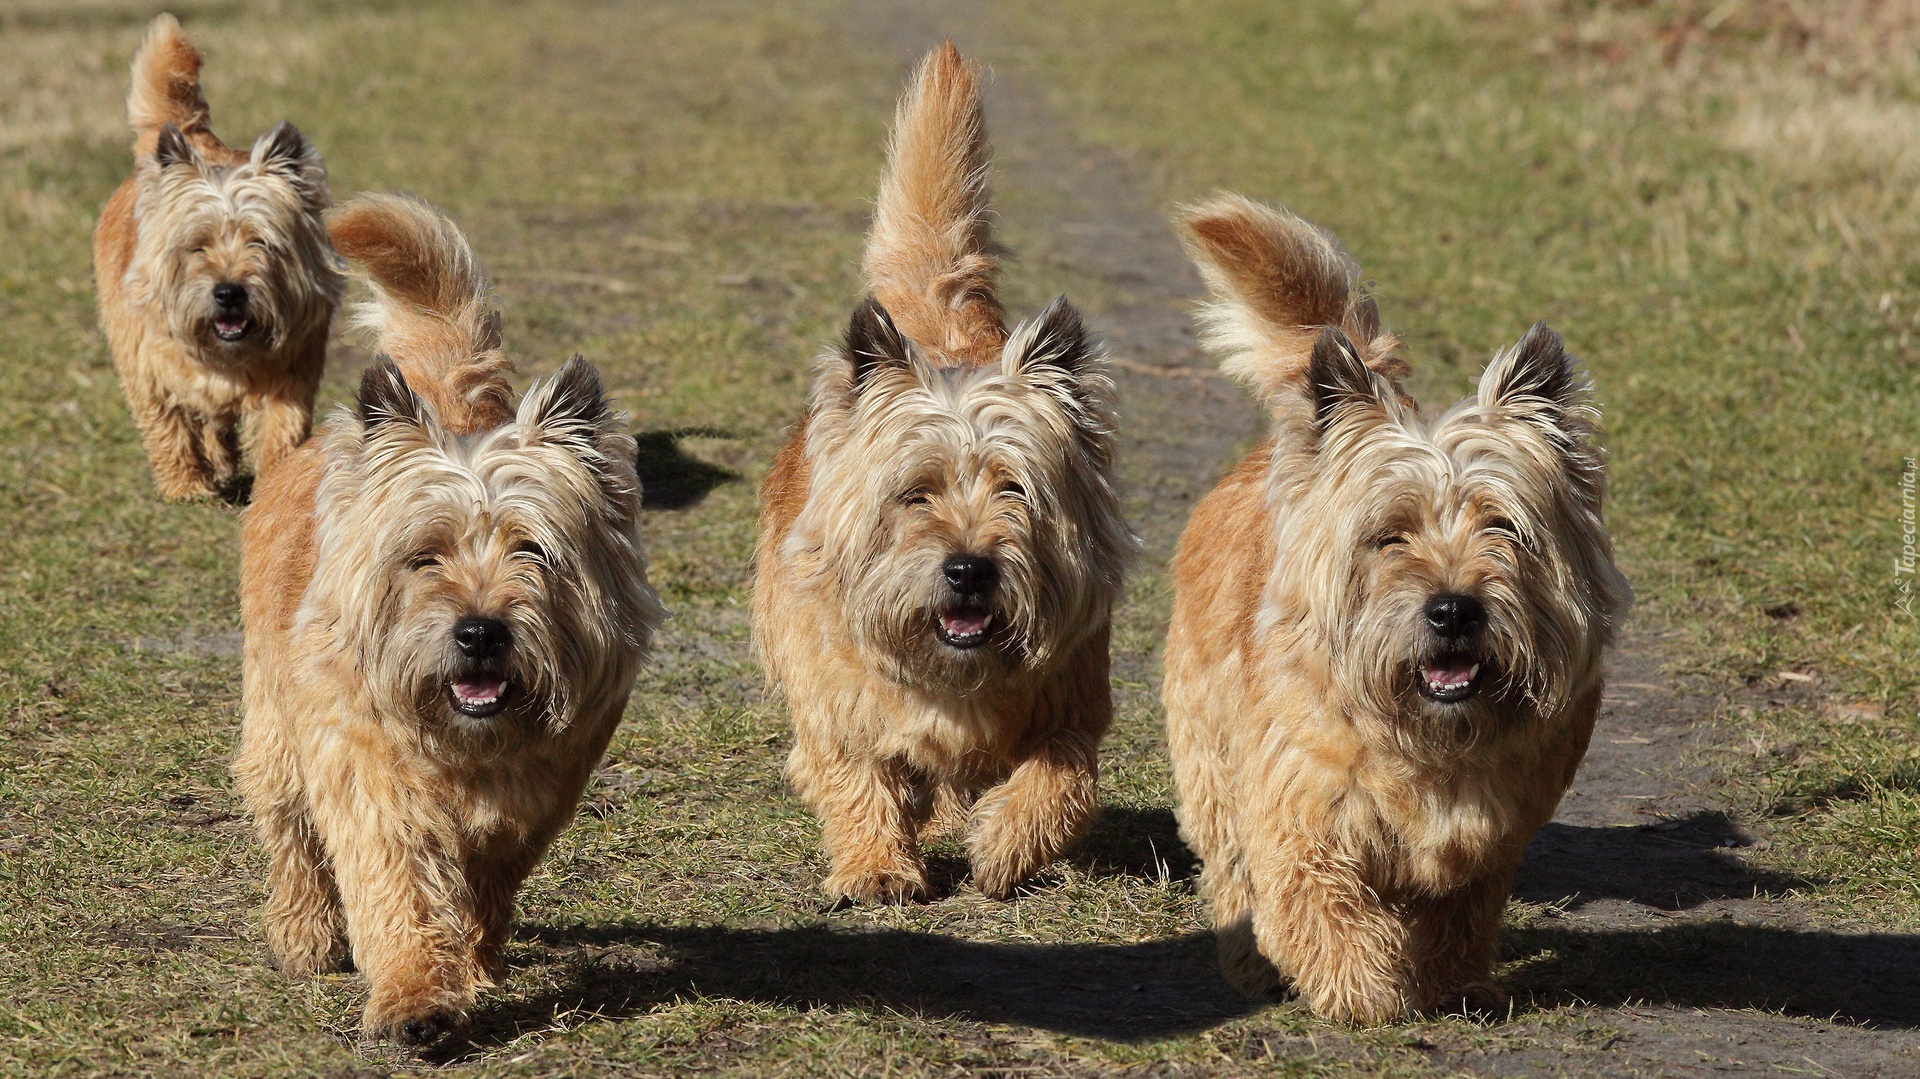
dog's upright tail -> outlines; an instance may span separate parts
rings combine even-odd
[[[210,129],[210,111],[200,86],[201,53],[189,42],[174,15],[162,13],[152,20],[131,65],[131,82],[127,100],[128,122],[135,135],[134,149],[137,156],[152,155],[161,129],[172,123],[191,144],[205,152],[224,149]]]
[[[1405,362],[1395,355],[1400,340],[1381,329],[1376,304],[1362,289],[1359,267],[1329,233],[1290,213],[1258,204],[1239,195],[1223,194],[1180,208],[1176,218],[1185,246],[1208,284],[1213,297],[1199,311],[1206,345],[1222,356],[1221,369],[1270,401],[1303,385],[1314,344],[1325,326],[1342,329],[1368,366],[1396,381],[1407,374]]]
[[[965,61],[950,40],[924,58],[899,104],[888,151],[888,161],[863,262],[868,287],[907,336],[922,345],[961,355],[987,347],[996,352],[1006,337],[1003,313],[994,293],[995,256],[988,213],[988,159],[980,99],[980,71]]]
[[[488,429],[512,417],[512,391],[503,374],[513,366],[502,349],[500,322],[488,305],[488,284],[463,234],[455,224],[418,199],[402,195],[373,193],[357,196],[328,215],[328,228],[335,251],[362,270],[375,296],[355,309],[355,323],[377,334],[377,347],[395,362],[412,391],[432,405],[441,423],[457,433]]]

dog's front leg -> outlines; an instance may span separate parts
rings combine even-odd
[[[355,963],[370,982],[371,994],[362,1019],[366,1033],[411,1044],[428,1044],[459,1024],[476,993],[490,984],[476,952],[482,934],[466,882],[457,831],[434,796],[431,778],[391,766],[393,747],[360,747],[310,770],[309,799],[339,886]]]
[[[1407,928],[1402,920],[1363,879],[1356,861],[1311,838],[1283,836],[1264,850],[1249,850],[1256,904],[1252,928],[1260,950],[1291,978],[1294,987],[1319,1015],[1337,1021],[1371,1025],[1389,1022],[1403,1015],[1411,1004],[1412,973]]]
[[[925,899],[929,886],[914,836],[913,790],[904,766],[897,761],[871,758],[832,744],[820,744],[803,735],[797,740],[787,769],[798,793],[815,809],[823,825],[823,845],[833,865],[822,887],[828,895],[860,902],[904,903]]]
[[[1017,766],[1006,782],[984,794],[975,806],[968,844],[973,882],[983,894],[996,899],[1010,898],[1019,884],[1055,859],[1082,833],[1097,808],[1097,735],[1081,730],[1066,730],[1045,741],[1035,754]]]
[[[1453,892],[1439,898],[1416,901],[1412,908],[1412,946],[1418,967],[1419,994],[1418,1007],[1443,1012],[1499,1012],[1506,1006],[1506,994],[1493,983],[1491,974],[1496,958],[1500,930],[1518,858],[1513,856],[1489,868]]]

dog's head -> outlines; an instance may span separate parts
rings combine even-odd
[[[1121,516],[1111,479],[1115,439],[1111,388],[1103,358],[1064,299],[1010,335],[998,362],[976,366],[935,366],[898,330],[882,305],[870,298],[855,312],[843,347],[823,358],[814,391],[808,441],[813,486],[786,553],[834,583],[856,642],[891,678],[964,691],[1018,671],[1044,671],[1055,658],[1106,625],[1134,541]]]
[[[231,165],[211,164],[172,124],[161,130],[153,155],[140,161],[136,213],[138,240],[130,272],[137,290],[166,310],[171,334],[194,345],[209,362],[240,362],[253,355],[281,347],[293,333],[324,330],[344,291],[344,281],[326,237],[322,215],[330,202],[324,165],[311,144],[291,125],[284,122],[254,142],[246,161]]]
[[[1459,745],[1523,718],[1556,715],[1578,690],[1598,684],[1600,657],[1630,602],[1630,587],[1615,567],[1602,513],[1605,466],[1587,383],[1550,329],[1537,324],[1519,344],[1493,358],[1473,395],[1428,424],[1388,379],[1365,366],[1343,332],[1328,328],[1314,346],[1303,399],[1280,411],[1272,484],[1281,504],[1281,561],[1262,617],[1296,621],[1333,659],[1332,673],[1347,695],[1378,716],[1392,716],[1407,733]]]
[[[602,707],[616,692],[623,701],[664,612],[648,583],[639,533],[640,493],[624,418],[607,405],[596,369],[576,356],[554,377],[528,390],[511,422],[478,434],[450,434],[389,360],[368,370],[355,408],[337,416],[328,436],[326,464],[317,505],[319,559],[300,617],[310,621],[332,620],[334,638],[359,666],[383,714],[415,717],[430,729],[475,738],[560,729],[585,709]]]

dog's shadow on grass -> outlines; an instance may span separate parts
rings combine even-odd
[[[1032,945],[970,941],[933,933],[864,929],[817,923],[774,930],[646,925],[574,926],[523,925],[517,930],[516,965],[559,967],[557,986],[524,999],[499,1004],[477,1015],[461,1055],[484,1051],[534,1030],[550,1028],[556,1014],[585,1013],[603,1020],[631,1017],[671,1001],[718,997],[803,1010],[818,1006],[1022,1026],[1135,1043],[1213,1028],[1259,1006],[1236,995],[1216,976],[1211,933],[1141,943]]]
[[[736,436],[727,431],[702,427],[688,427],[636,433],[636,468],[642,487],[644,509],[650,510],[679,510],[698,505],[715,487],[740,479],[739,473],[688,455],[679,444],[685,438],[731,438]]]
[[[1516,898],[1550,905],[1576,917],[1543,919],[1506,935],[1507,985],[1517,996],[1543,1006],[1572,1003],[1630,1005],[1643,1001],[1698,1008],[1746,1008],[1892,1027],[1920,1027],[1920,937],[1894,934],[1857,934],[1800,928],[1784,917],[1778,926],[1693,918],[1647,927],[1647,919],[1681,916],[1718,901],[1774,898],[1810,882],[1745,864],[1735,851],[1753,840],[1722,812],[1707,811],[1642,826],[1588,827],[1551,822],[1536,833],[1514,890]]]

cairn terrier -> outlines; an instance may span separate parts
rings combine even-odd
[[[796,791],[820,816],[832,868],[823,889],[841,900],[899,902],[927,897],[929,884],[916,841],[924,830],[964,830],[975,886],[1002,899],[1078,837],[1096,808],[1097,747],[1111,720],[1108,674],[1109,621],[1135,541],[1122,519],[1112,480],[1115,446],[1112,388],[1100,352],[1064,299],[1009,333],[992,285],[996,262],[987,215],[987,163],[976,73],[949,43],[924,59],[900,105],[863,269],[871,295],[856,309],[842,347],[820,359],[807,411],[763,483],[752,624],[771,680],[786,689],[796,736],[787,771]]]
[[[309,141],[284,121],[241,153],[215,138],[198,78],[203,59],[170,14],[155,17],[133,62],[127,114],[134,133],[135,172],[106,203],[94,233],[94,265],[100,317],[131,412],[143,435],[157,487],[168,500],[214,496],[235,479],[243,449],[258,471],[285,456],[307,437],[330,327],[345,287],[322,220],[330,200],[324,165]]]
[[[1428,420],[1399,387],[1404,369],[1352,262],[1330,236],[1301,219],[1228,195],[1183,211],[1184,240],[1214,293],[1201,318],[1226,372],[1248,384],[1273,411],[1272,434],[1199,504],[1179,546],[1164,692],[1183,837],[1203,860],[1226,979],[1251,995],[1289,984],[1325,1018],[1381,1024],[1411,1011],[1498,1006],[1491,970],[1510,883],[1531,833],[1550,818],[1584,755],[1602,693],[1602,657],[1631,601],[1603,522],[1604,460],[1588,383],[1544,324],[1488,363],[1474,395]]]
[[[364,375],[356,406],[339,410],[321,435],[260,474],[241,532],[246,724],[234,772],[271,862],[264,931],[282,968],[295,974],[358,967],[372,984],[364,1019],[368,1032],[423,1044],[456,1025],[475,996],[500,976],[516,890],[566,822],[618,722],[663,611],[647,581],[633,443],[592,366],[577,356],[514,404],[485,282],[458,228],[415,200],[369,194],[344,205],[330,220],[334,245],[367,273],[376,298],[361,315],[386,355]]]

